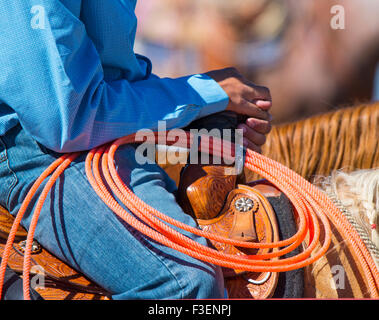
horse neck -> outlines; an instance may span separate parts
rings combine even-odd
[[[274,127],[268,138],[263,150],[263,154],[287,166],[309,180],[319,175],[326,176],[331,174],[335,170],[342,169],[349,171],[379,167],[379,143],[375,135],[379,130],[379,103],[369,105],[363,105],[350,108],[346,108],[316,116],[296,122]]]

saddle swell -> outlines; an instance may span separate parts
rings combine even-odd
[[[269,184],[259,183],[250,185],[237,184],[237,176],[225,175],[227,166],[201,165],[187,165],[182,171],[178,191],[178,202],[185,212],[193,216],[204,231],[216,233],[221,236],[232,239],[241,241],[267,243],[279,241],[279,228],[274,210],[265,195],[273,197],[279,197],[283,194],[277,189]],[[230,298],[244,298],[263,299],[272,297],[276,289],[279,277],[279,273],[267,273],[247,272],[223,268],[226,287]],[[245,255],[265,254],[278,249],[251,249],[238,247],[210,240],[213,246],[218,250],[228,254]]]

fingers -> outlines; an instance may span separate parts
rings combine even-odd
[[[264,110],[268,110],[272,107],[272,103],[271,101],[261,100],[253,100],[252,102],[257,106],[262,109]]]
[[[270,91],[267,87],[254,85],[253,84],[253,88],[255,92],[255,99],[263,100],[272,101],[272,99]]]
[[[262,150],[260,146],[258,146],[252,142],[250,141],[246,138],[244,138],[243,141],[244,147],[245,147],[254,151],[258,153],[262,153]]]
[[[249,127],[245,124],[240,124],[238,127],[238,129],[242,129],[243,131],[243,137],[247,139],[250,142],[257,146],[261,146],[266,142],[266,138],[265,134],[263,134]]]
[[[245,95],[245,99],[256,105],[258,107],[264,110],[268,111],[272,106],[272,99],[270,91],[267,87],[254,85],[253,83],[248,82],[246,84],[249,86],[249,90],[247,90],[247,94]]]
[[[253,96],[250,96],[250,99],[254,99],[271,101],[272,99],[270,91],[267,87],[257,85],[247,80],[244,80],[244,84],[251,88],[250,93]]]
[[[271,130],[271,125],[270,121],[263,120],[255,118],[250,118],[246,120],[246,123],[238,125],[238,129],[243,130],[243,142],[244,146],[259,153],[262,153],[261,147],[266,141],[266,136]]]
[[[226,69],[217,70],[206,73],[217,82],[229,97],[229,102],[226,110],[232,111],[247,116],[270,121],[270,116],[268,112],[272,105],[272,101],[270,91],[269,89],[263,86],[259,86],[254,84],[245,78],[234,68],[224,68]]]
[[[246,125],[252,129],[262,134],[267,134],[271,131],[272,127],[270,121],[263,120],[254,118],[248,118],[246,121]]]
[[[263,109],[259,107],[255,104],[247,100],[242,98],[241,100],[236,103],[235,104],[235,109],[234,111],[240,114],[246,115],[246,116],[264,120],[269,121],[271,121],[272,117],[268,112],[268,111]]]

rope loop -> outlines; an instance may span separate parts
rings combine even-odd
[[[294,236],[277,242],[267,243],[255,243],[233,240],[186,225],[154,209],[137,197],[119,177],[114,162],[116,150],[123,145],[135,142],[135,133],[105,145],[89,151],[85,163],[86,174],[93,189],[104,202],[117,216],[147,237],[151,239],[197,259],[227,268],[256,272],[283,272],[304,267],[311,264],[324,255],[330,246],[332,234],[329,221],[336,225],[345,239],[349,240],[362,268],[373,298],[379,298],[379,272],[368,250],[355,230],[336,206],[317,188],[293,171],[277,162],[251,150],[247,149],[244,167],[258,174],[277,186],[291,201],[299,217],[298,231]],[[0,298],[7,264],[17,229],[29,204],[40,185],[51,175],[38,200],[29,229],[24,256],[23,277],[24,298],[30,301],[30,285],[31,251],[33,239],[39,216],[46,197],[58,178],[80,153],[65,154],[49,166],[33,185],[26,197],[17,215],[6,244],[0,268]],[[174,226],[202,237],[224,243],[247,248],[274,248],[279,249],[267,254],[239,256],[224,253],[198,243],[170,227]],[[224,150],[234,150],[234,143],[208,136],[210,146],[204,151],[201,143],[198,150],[212,154],[223,154]],[[309,236],[308,245],[302,252],[289,258],[271,260],[292,251],[304,242],[307,235]],[[186,142],[177,141],[165,144],[190,149],[195,137],[188,132]],[[315,250],[320,240],[321,230],[324,229],[324,239],[320,248]],[[155,133],[155,144],[163,140],[157,138],[161,133]],[[114,198],[108,190],[107,185],[118,199]],[[226,155],[235,156],[233,152],[227,152]],[[129,212],[121,206],[120,202],[125,205]]]

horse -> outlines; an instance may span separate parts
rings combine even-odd
[[[330,176],[334,170],[343,169],[347,172],[360,169],[367,169],[379,167],[379,139],[374,137],[379,131],[379,102],[348,107],[316,115],[302,120],[273,126],[262,149],[262,154],[290,168],[309,181],[318,176]],[[187,153],[182,153],[178,157],[178,164],[160,164],[173,180],[178,184],[180,177],[180,171],[187,158]],[[258,175],[246,170],[246,181],[251,181],[262,178]]]
[[[379,104],[354,107],[318,116],[291,124],[274,127],[263,150],[264,154],[292,168],[308,179],[321,176],[328,177],[320,186],[325,188],[325,192],[331,197],[330,186],[337,176],[334,170],[349,166],[350,170],[373,168],[378,165],[378,140],[372,138],[378,127],[379,115]],[[353,253],[348,242],[342,238],[337,226],[332,225],[332,245],[326,255],[308,267],[304,268],[304,288],[303,297],[310,298],[333,298],[337,297],[350,298],[365,298],[370,297],[367,283],[357,258]],[[37,294],[46,299],[108,299],[110,294],[67,265],[57,259],[36,244],[35,253],[33,257],[36,265],[42,265],[46,272],[46,281],[43,288],[36,288]],[[23,252],[22,242],[14,246],[14,250],[9,266],[16,271],[20,272]],[[176,179],[178,185],[182,165],[162,166],[172,178]],[[5,236],[13,219],[2,210],[0,228]],[[337,199],[336,202],[343,212],[350,212],[350,208],[345,208],[346,202]],[[25,239],[26,230],[20,229],[18,233],[19,240]],[[247,171],[244,176],[247,182],[251,179]],[[313,142],[306,145],[306,149],[301,145],[307,141]],[[4,245],[4,240],[0,246],[0,254]],[[364,199],[372,199],[376,196],[368,196]],[[376,239],[371,239],[370,245],[374,244]],[[356,145],[358,152],[353,152]],[[279,154],[274,150],[282,150]],[[326,152],[325,157],[320,151]],[[322,158],[317,162],[317,156]],[[334,186],[333,190],[340,189]],[[295,163],[292,158],[297,159]],[[358,176],[363,172],[359,171]]]
[[[275,126],[270,133],[265,144],[262,148],[262,153],[266,156],[287,166],[306,179],[311,181],[319,175],[324,176],[330,175],[334,170],[343,169],[347,172],[360,169],[367,169],[379,167],[379,103],[372,103],[345,108],[313,116],[309,118],[295,122]],[[248,181],[258,178],[247,171]]]
[[[379,254],[378,231],[377,227],[379,212],[379,206],[377,201],[379,194],[379,169],[367,169],[363,170],[358,170],[347,173],[342,171],[335,171],[328,177],[318,177],[317,182],[315,182],[335,204],[356,230],[368,249],[377,267],[379,266]],[[323,257],[313,264],[305,268],[305,284],[304,297],[311,298],[371,298],[367,290],[367,285],[362,276],[362,271],[356,261],[356,257],[351,254],[350,244],[341,236],[337,227],[333,225],[333,236],[332,243],[329,250]]]
[[[299,121],[274,127],[263,147],[263,154],[289,167],[308,180],[319,186],[347,217],[357,230],[378,263],[378,252],[379,244],[377,239],[379,206],[374,199],[378,199],[379,192],[378,175],[379,161],[379,103],[375,103],[341,109],[315,116]],[[306,268],[306,285],[305,296],[330,298],[345,297],[367,297],[367,292],[360,276],[353,258],[349,253],[348,244],[341,238],[336,227],[333,232],[335,236],[330,250],[327,255],[311,266]],[[340,290],[333,283],[333,270],[344,270],[345,286]],[[258,178],[253,173],[247,172],[248,180]]]
[[[374,136],[379,132],[379,103],[371,103],[344,108],[324,113],[291,123],[274,126],[262,148],[262,154],[290,168],[309,181],[315,184],[328,195],[348,218],[350,222],[356,228],[377,261],[378,243],[375,238],[370,240],[369,233],[377,234],[378,224],[375,220],[375,214],[371,214],[371,224],[367,224],[368,218],[362,224],[362,218],[353,218],[351,212],[355,210],[345,206],[343,201],[335,196],[326,182],[340,180],[344,177],[350,181],[354,181],[361,176],[361,183],[371,181],[378,174],[375,168],[379,168],[379,138]],[[331,247],[327,254],[317,262],[305,268],[305,286],[304,297],[313,298],[368,298],[369,294],[362,272],[359,268],[348,244],[340,235],[337,226],[333,225],[333,238]],[[367,205],[367,200],[360,200],[356,194],[357,203],[354,207],[362,207],[361,212],[365,213],[369,211],[378,213],[379,209],[377,204],[376,209],[367,209],[373,207],[372,200]],[[180,179],[180,171],[183,165],[178,164],[174,166],[164,166],[167,173],[178,183]],[[378,199],[378,185],[373,182],[370,191],[365,191],[365,199]],[[365,190],[351,183],[344,186],[347,200],[355,199],[348,192],[352,189]],[[245,171],[245,181],[254,181],[262,177],[250,171]],[[343,279],[341,287],[334,284],[339,275]],[[336,181],[333,190],[337,190]]]

